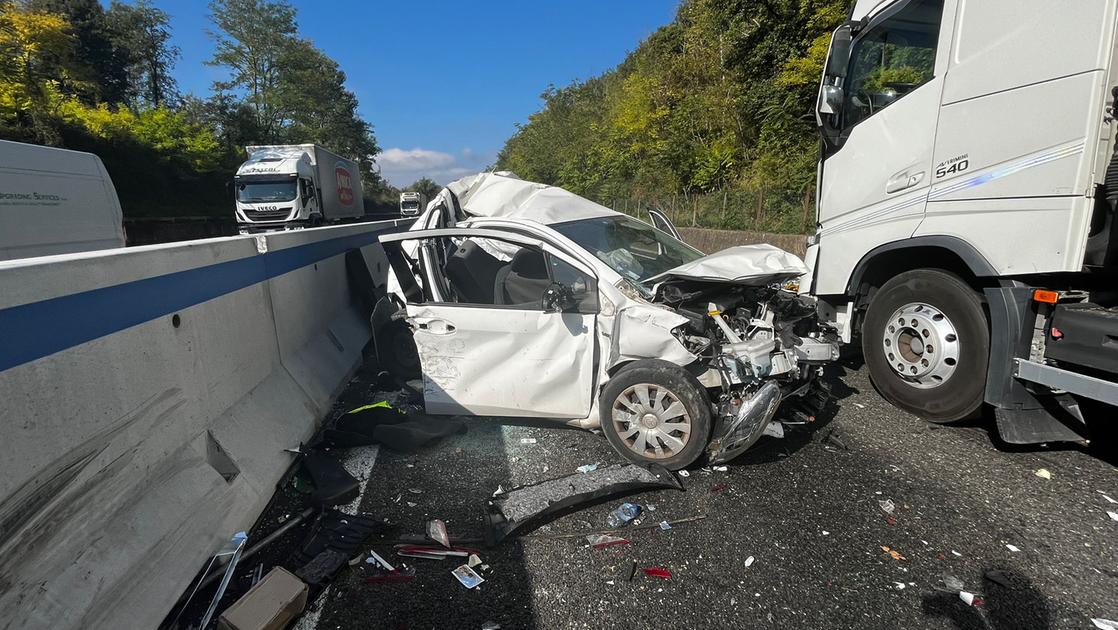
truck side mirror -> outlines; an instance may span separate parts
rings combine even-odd
[[[834,85],[824,85],[821,90],[819,105],[819,112],[823,114],[837,114],[841,111],[844,99],[844,92],[842,88]]]

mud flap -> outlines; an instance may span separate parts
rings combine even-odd
[[[1087,438],[1086,426],[1078,404],[1073,397],[1067,394],[1053,396],[1037,397],[1043,406],[1038,409],[1011,409],[995,408],[995,416],[998,432],[1002,439],[1011,444],[1035,444],[1049,442],[1084,442]]]
[[[486,541],[488,545],[496,544],[517,530],[536,526],[574,509],[615,497],[629,495],[644,491],[662,489],[676,489],[682,491],[683,487],[671,472],[657,464],[616,464],[585,473],[578,473],[498,493],[486,505],[487,518]]]

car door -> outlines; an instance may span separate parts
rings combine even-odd
[[[568,253],[542,241],[503,230],[468,228],[453,228],[409,232],[380,239],[397,275],[411,280],[400,284],[421,365],[427,413],[579,419],[589,416],[594,386],[598,301],[597,280],[593,270]],[[408,259],[403,242],[418,242],[418,252],[452,250],[445,261],[421,254]],[[555,295],[567,292],[563,305],[555,306]]]
[[[663,212],[658,209],[653,208],[649,208],[648,213],[650,217],[652,226],[668,234],[681,241],[684,240],[681,234],[671,220]]]

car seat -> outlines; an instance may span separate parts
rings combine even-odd
[[[476,304],[494,304],[495,282],[499,269],[509,266],[487,252],[472,240],[465,240],[448,258],[444,268],[445,276],[461,302]]]
[[[510,264],[497,272],[494,293],[498,304],[540,307],[545,292],[551,283],[544,254],[536,249],[523,248],[514,255]]]

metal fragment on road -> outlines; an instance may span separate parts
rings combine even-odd
[[[895,505],[893,501],[889,499],[884,500],[880,500],[878,501],[880,509],[887,514],[893,514],[895,509]]]
[[[541,523],[550,517],[583,504],[611,497],[629,495],[646,490],[663,489],[683,489],[679,482],[667,469],[655,464],[615,464],[601,467],[587,473],[578,473],[512,489],[490,499],[487,504],[487,538],[492,543],[498,542],[519,528]]]

